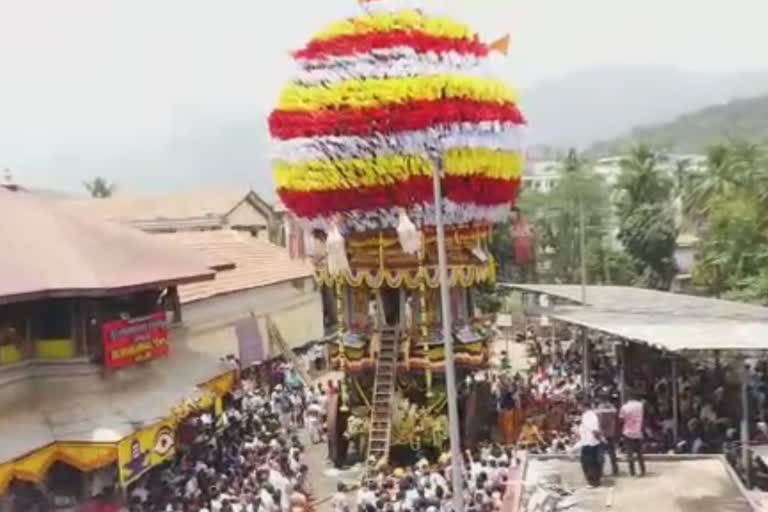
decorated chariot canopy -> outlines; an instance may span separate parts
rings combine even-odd
[[[522,140],[526,121],[516,105],[516,94],[494,76],[494,50],[468,27],[456,21],[407,6],[401,1],[362,1],[360,16],[331,24],[293,54],[300,71],[282,92],[268,123],[275,142],[274,177],[280,200],[305,230],[323,234],[329,256],[319,275],[329,280],[344,276],[351,286],[363,281],[369,286],[416,286],[420,281],[436,287],[434,234],[435,216],[433,172],[440,172],[451,274],[458,287],[493,279],[492,263],[485,248],[492,224],[505,219],[516,199],[520,185],[523,162]]]

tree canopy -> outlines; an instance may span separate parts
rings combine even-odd
[[[694,281],[715,296],[725,295],[737,299],[764,303],[768,302],[768,223],[768,154],[765,147],[740,141],[713,146],[708,153],[707,165],[702,173],[692,176],[684,195],[685,214],[694,220],[700,240],[694,273]]]
[[[630,284],[635,277],[628,259],[614,243],[611,236],[613,225],[609,191],[602,177],[595,172],[590,163],[579,156],[575,151],[571,151],[561,167],[559,178],[554,188],[547,194],[533,190],[524,190],[519,203],[520,209],[530,222],[535,236],[541,266],[546,269],[543,278],[560,283],[578,283],[581,279],[580,271],[581,259],[579,211],[584,208],[584,221],[585,254],[588,283]]]
[[[641,277],[641,284],[651,288],[669,290],[677,271],[675,259],[676,242],[678,236],[674,198],[674,179],[659,166],[654,152],[646,146],[637,146],[621,162],[621,173],[617,182],[615,203],[619,226],[618,238],[633,261],[637,272]]]

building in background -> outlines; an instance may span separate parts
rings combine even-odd
[[[545,194],[551,192],[555,187],[560,179],[560,175],[563,165],[562,161],[552,160],[544,160],[540,161],[531,161],[527,163],[526,171],[522,178],[524,190],[531,190]]]
[[[69,205],[85,213],[133,227],[149,233],[164,233],[229,229],[246,231],[262,239],[281,242],[281,217],[272,206],[252,190],[213,190],[140,197],[118,197],[69,201]]]
[[[678,269],[678,273],[675,277],[672,286],[673,291],[684,292],[690,292],[694,291],[693,282],[693,273],[696,261],[696,256],[699,249],[699,237],[692,233],[681,233],[677,239],[676,249],[674,255]]]
[[[524,188],[543,193],[550,193],[556,186],[560,179],[563,168],[563,160],[542,159],[530,158],[526,164],[526,170],[523,180]],[[682,154],[659,152],[657,156],[657,164],[660,169],[672,175],[681,167],[688,173],[698,173],[706,169],[706,156],[697,154]],[[611,188],[615,187],[622,170],[621,164],[627,155],[616,155],[599,158],[592,162],[592,167],[597,174],[602,177],[605,183]]]
[[[286,249],[243,233],[232,230],[181,232],[158,236],[183,248],[189,252],[202,255],[213,261],[233,263],[233,269],[219,273],[214,281],[195,283],[179,287],[179,295],[187,332],[188,344],[193,350],[206,353],[215,357],[238,356],[238,339],[236,328],[239,322],[251,316],[258,317],[262,340],[270,339],[266,328],[266,317],[271,318],[290,349],[298,349],[324,338],[322,297],[315,281],[312,265],[305,261],[291,259]],[[264,351],[265,357],[281,355],[267,344]]]

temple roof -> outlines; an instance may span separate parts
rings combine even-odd
[[[0,186],[0,302],[14,302],[50,297],[98,297],[151,288],[209,280],[215,276],[206,259],[158,237],[144,234],[136,230],[76,212],[55,201],[46,200],[23,191],[13,192]]]

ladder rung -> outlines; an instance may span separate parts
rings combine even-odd
[[[392,399],[396,386],[396,377],[399,361],[400,352],[399,341],[400,336],[398,331],[394,329],[385,329],[380,332],[380,342],[375,369],[375,375],[372,401],[371,424],[369,435],[368,458],[378,460],[387,456],[390,446],[392,403]]]

